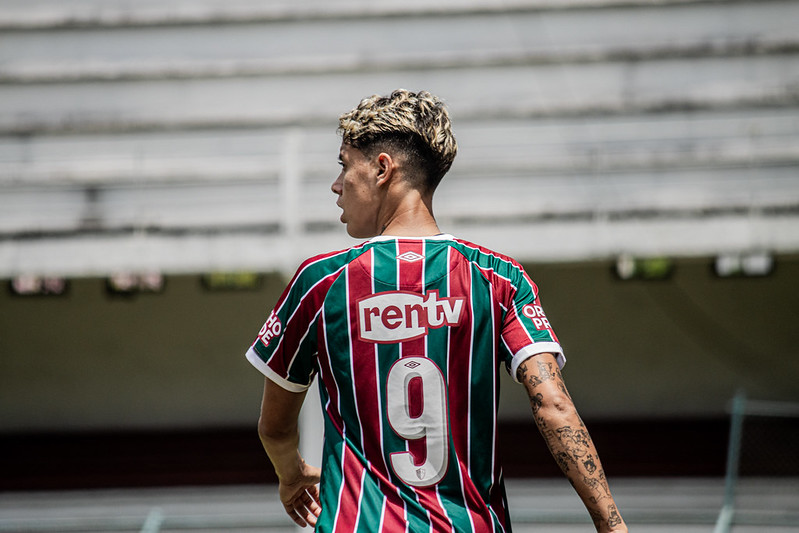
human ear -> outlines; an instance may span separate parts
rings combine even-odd
[[[376,161],[378,174],[377,175],[377,184],[382,185],[388,182],[392,177],[396,165],[392,157],[388,153],[382,152],[377,156]]]

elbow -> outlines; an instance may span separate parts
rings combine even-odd
[[[269,417],[262,414],[259,418],[258,423],[258,434],[260,439],[263,443],[279,441],[282,441],[290,438],[297,433],[297,425],[281,424],[276,423]]]
[[[278,432],[274,424],[272,424],[268,418],[263,415],[259,417],[257,429],[258,429],[258,434],[261,441],[266,442],[275,438],[279,437]]]
[[[257,428],[259,437],[262,441],[270,435],[271,429],[267,421],[266,421],[262,415],[261,417],[259,417]]]
[[[571,414],[576,411],[575,407],[571,398],[564,394],[560,394],[553,398],[551,402],[551,409],[555,412],[561,415],[567,415]]]
[[[576,415],[576,409],[572,400],[567,394],[558,393],[542,399],[537,411],[537,415],[549,420],[566,419],[570,418]]]

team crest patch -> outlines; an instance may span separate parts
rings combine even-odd
[[[424,256],[412,251],[408,251],[396,257],[400,260],[407,262],[413,262],[418,261],[425,258]]]

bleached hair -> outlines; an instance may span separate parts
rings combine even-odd
[[[441,100],[427,91],[413,92],[399,88],[387,96],[374,95],[364,99],[353,110],[340,116],[338,131],[344,142],[371,156],[376,149],[394,148],[405,152],[409,164],[418,166],[420,176],[409,178],[418,180],[417,185],[428,191],[433,191],[451,166],[457,152],[457,143],[452,131],[448,111]]]

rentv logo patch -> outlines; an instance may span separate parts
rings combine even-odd
[[[402,291],[380,293],[358,300],[358,323],[360,339],[368,342],[383,343],[393,343],[415,339],[426,335],[429,328],[458,325],[466,297],[449,297],[439,298],[438,291],[431,291],[425,295]]]

